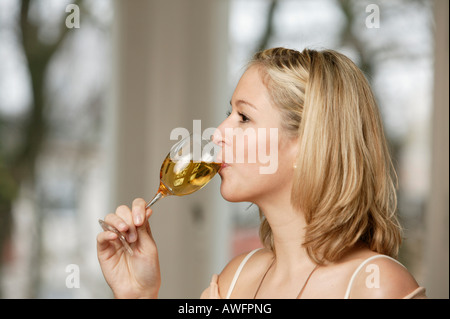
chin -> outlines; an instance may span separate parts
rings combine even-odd
[[[235,192],[228,192],[221,189],[221,194],[224,199],[229,202],[239,202],[243,201],[238,197],[240,196],[236,196]]]
[[[238,202],[252,202],[254,198],[250,194],[249,190],[247,190],[237,183],[233,183],[233,185],[229,185],[229,184],[223,182],[223,179],[221,184],[220,191],[222,196],[226,201],[235,203]]]
[[[222,181],[222,185],[221,183],[220,191],[222,196],[226,201],[233,202],[240,202],[245,201],[245,200],[241,191],[241,187],[237,186],[235,187],[231,187],[231,185],[227,185]]]
[[[257,197],[260,191],[260,185],[257,180],[256,182],[254,177],[258,175],[252,173],[251,167],[239,167],[239,171],[235,166],[234,169],[232,167],[228,167],[220,173],[221,179],[220,191],[222,196],[226,201],[233,202],[250,202]]]

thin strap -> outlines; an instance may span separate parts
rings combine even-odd
[[[296,299],[299,299],[301,296],[308,282],[312,275],[315,271],[318,267],[319,269],[319,264],[316,264],[316,265],[310,273],[307,278],[297,297]]]
[[[371,257],[370,257],[363,261],[357,268],[353,274],[350,280],[345,294],[344,299],[349,299],[350,293],[355,279],[360,270],[369,262],[374,259],[379,258],[386,258],[394,261],[400,265],[404,267],[400,262],[393,258],[389,256],[385,255],[376,255]]]
[[[257,248],[246,255],[246,256],[242,261],[236,271],[234,276],[227,293],[226,298],[227,299],[229,299],[237,281],[240,274],[244,266],[250,257],[262,248]]]
[[[310,278],[314,272],[319,266],[319,264],[316,264],[312,271],[309,274],[296,298],[297,299],[299,299],[305,288]],[[268,272],[271,268],[273,265],[275,261],[275,257],[272,262],[268,268],[267,269],[262,278],[254,295],[253,299],[256,299],[256,297],[266,276]]]
[[[255,293],[253,299],[256,299],[256,297],[265,278],[268,272],[271,268],[273,265],[275,261],[275,259],[274,257],[271,263],[267,269],[262,277]]]
[[[403,297],[403,299],[427,299],[426,293],[426,289],[423,287],[419,287],[414,290],[414,291],[407,295],[408,296]]]

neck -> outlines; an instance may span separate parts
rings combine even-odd
[[[299,267],[309,266],[313,263],[308,256],[306,250],[303,246],[306,222],[305,221],[303,211],[294,209],[290,201],[290,192],[284,192],[281,196],[277,196],[275,201],[274,198],[258,203],[259,207],[269,223],[272,233],[276,255],[275,266],[281,270],[286,271],[294,270]]]

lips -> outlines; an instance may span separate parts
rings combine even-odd
[[[219,173],[226,168],[230,166],[228,164],[223,162],[222,164],[221,162],[221,167],[219,171]]]

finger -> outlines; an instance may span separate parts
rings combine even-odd
[[[153,239],[150,228],[149,222],[148,220],[151,215],[151,209],[147,209],[145,214],[146,218],[142,225],[138,227],[137,228],[138,235],[140,239],[144,239],[144,238],[148,237],[153,240]]]
[[[138,227],[137,229],[139,238],[137,242],[136,249],[144,251],[151,254],[152,255],[157,254],[157,248],[151,232],[149,222],[145,221],[143,225]]]
[[[146,208],[145,210],[146,203],[144,199],[140,198],[137,198],[133,201],[132,206],[132,210],[133,220],[136,227],[143,225],[146,213]]]
[[[117,250],[118,243],[116,241],[118,240],[118,236],[114,233],[109,231],[105,231],[100,233],[97,235],[97,249],[99,257],[102,256],[106,258],[108,258],[114,254]]]
[[[133,222],[131,210],[127,206],[123,205],[119,206],[116,210],[116,215],[126,224],[128,228],[125,234],[128,242],[131,243],[135,242],[137,239],[137,235],[136,228]]]
[[[128,231],[129,227],[124,219],[123,219],[119,216],[115,214],[108,214],[105,218],[105,222],[114,227],[121,232],[125,233],[126,232]]]
[[[151,240],[153,240],[153,238],[150,226],[149,221],[148,221],[151,216],[153,212],[151,208],[147,208],[145,211],[146,221],[145,221],[143,226],[145,226],[146,227],[142,227],[147,233]]]
[[[108,246],[110,243],[110,241],[112,241],[118,238],[117,234],[113,233],[115,232],[107,231],[106,231],[99,233],[97,236],[97,242],[99,246],[99,247],[104,248],[104,246]]]
[[[153,213],[153,212],[151,208],[147,208],[145,212],[146,214],[146,221],[145,228],[150,237],[153,239],[153,237],[151,232],[150,225],[148,221],[151,216]]]
[[[156,249],[156,245],[151,232],[150,225],[148,220],[152,214],[152,210],[148,207],[145,212],[145,216],[146,218],[144,222],[141,226],[137,228],[139,239],[139,243],[143,246],[147,247],[151,246],[151,247]]]

